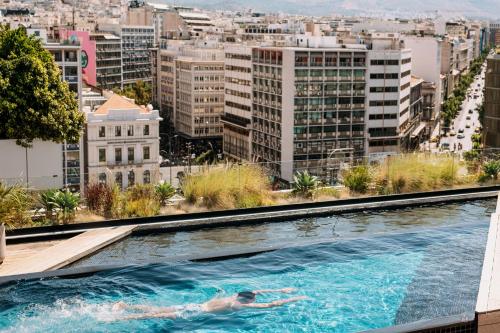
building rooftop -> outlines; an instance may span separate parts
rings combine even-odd
[[[133,100],[119,95],[114,93],[109,99],[94,112],[94,114],[104,115],[108,114],[110,110],[140,110],[140,113],[151,113],[146,107],[135,104]]]

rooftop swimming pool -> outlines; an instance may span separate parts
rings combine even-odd
[[[0,331],[11,332],[156,331],[239,332],[353,332],[474,311],[490,215],[496,205],[493,200],[380,212],[370,212],[261,225],[133,237],[77,264],[82,265],[102,263],[137,263],[124,268],[73,279],[57,278],[14,282],[0,287]],[[113,321],[121,315],[111,309],[113,303],[120,300],[133,304],[164,306],[203,302],[213,297],[220,297],[244,290],[285,288],[297,288],[295,295],[305,295],[310,299],[271,309],[247,309],[235,312],[204,314],[172,320],[158,319]],[[174,256],[199,257],[208,256],[214,253],[245,249],[264,249],[272,246],[284,248],[251,256],[209,261],[177,261]],[[291,295],[266,294],[258,297],[257,302],[270,301]],[[157,261],[162,263],[144,264],[145,261]]]

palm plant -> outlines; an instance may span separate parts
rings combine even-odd
[[[313,198],[315,193],[318,188],[320,184],[318,177],[309,174],[307,170],[303,172],[298,172],[294,177],[293,189],[292,194],[306,198]]]
[[[79,204],[80,198],[78,194],[71,193],[67,188],[65,191],[59,191],[55,194],[54,201],[55,205],[59,210],[58,214],[63,224],[67,224],[73,220],[75,215],[75,211]]]
[[[54,215],[54,211],[56,207],[55,199],[56,195],[59,191],[54,189],[50,189],[48,190],[43,192],[39,194],[38,202],[39,200],[39,202],[43,207],[45,211],[45,216],[47,220],[52,220]]]
[[[168,199],[169,199],[174,195],[176,191],[174,187],[170,184],[165,182],[160,184],[156,185],[155,190],[155,192],[162,206],[165,206],[166,203]]]

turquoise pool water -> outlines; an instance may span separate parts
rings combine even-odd
[[[21,281],[0,286],[0,331],[5,332],[189,332],[354,332],[424,319],[473,311],[477,292],[488,226],[488,214],[494,206],[492,202],[468,203],[466,209],[471,218],[461,222],[452,221],[415,228],[399,228],[374,235],[362,233],[360,237],[330,240],[324,243],[291,247],[248,257],[214,261],[193,262],[185,261],[131,266],[90,276],[71,279],[56,278],[32,281]],[[250,309],[226,313],[206,314],[178,320],[154,319],[109,322],[105,320],[121,317],[120,313],[111,311],[111,304],[119,300],[129,303],[163,306],[203,302],[213,297],[228,295],[243,290],[278,288],[297,287],[296,294],[308,296],[308,300],[270,309]],[[259,296],[258,301],[270,301],[283,296],[276,294]],[[461,205],[440,207],[450,212],[450,207],[465,208]],[[404,219],[404,211],[399,211],[400,217]]]

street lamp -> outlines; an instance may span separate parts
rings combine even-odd
[[[174,135],[173,137],[171,136],[169,136],[169,147],[170,165],[170,184],[172,184],[172,173],[173,161],[172,144],[172,138],[174,138],[174,139],[178,137],[178,135]]]

